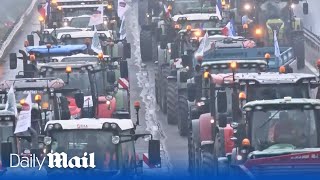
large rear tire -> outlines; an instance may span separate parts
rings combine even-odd
[[[167,79],[168,84],[167,85],[167,100],[166,98],[167,104],[167,123],[170,124],[176,124],[177,122],[177,105],[178,101],[177,96],[178,95],[177,90],[177,84],[176,79]]]
[[[159,81],[157,77],[158,77],[158,74],[155,74],[155,94],[156,102],[158,105],[160,101],[158,100],[160,99],[159,96],[160,98],[159,86],[158,80]]]
[[[217,166],[216,159],[213,154],[204,150],[201,154],[201,176],[206,177],[212,177],[217,176]]]
[[[304,38],[303,34],[297,33],[298,34],[294,35],[292,40],[293,48],[295,54],[297,58],[297,69],[299,70],[304,68],[305,66],[305,51],[304,42]]]
[[[161,94],[161,105],[160,105],[162,112],[166,114],[167,112],[167,95],[168,81],[167,77],[169,76],[169,67],[163,67],[161,77],[160,85],[161,91],[160,96]]]
[[[187,99],[186,94],[185,92],[180,92],[178,98],[178,126],[179,134],[182,136],[187,136],[189,132],[189,127],[188,129],[190,122],[189,123],[188,107],[188,103]]]
[[[140,46],[141,56],[142,62],[148,62],[153,60],[153,47],[152,34],[151,30],[146,28],[146,29],[143,28],[140,33]]]

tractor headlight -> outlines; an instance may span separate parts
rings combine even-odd
[[[47,136],[45,136],[44,139],[44,144],[46,145],[50,145],[52,141],[51,137]],[[49,124],[49,126],[50,126],[50,125]]]
[[[112,143],[114,144],[118,144],[120,141],[120,137],[118,136],[112,136]]]

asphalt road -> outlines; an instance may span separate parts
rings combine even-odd
[[[155,100],[154,79],[155,66],[151,63],[143,64],[140,57],[139,36],[139,28],[137,19],[138,15],[137,9],[137,5],[134,1],[126,15],[127,38],[130,43],[131,41],[132,53],[132,57],[129,61],[130,84],[131,102],[132,103],[137,100],[141,102],[140,119],[141,124],[138,128],[138,132],[145,133],[146,131],[152,133],[155,138],[161,140],[161,146],[162,166],[161,170],[166,176],[177,175],[187,175],[187,139],[179,136],[178,131],[176,126],[168,125],[166,121],[166,116],[160,112],[159,108],[156,104]],[[34,12],[33,16],[29,20],[16,38],[12,47],[11,48],[11,52],[18,52],[19,49],[23,49],[23,43],[26,38],[26,35],[39,28],[39,24],[37,20],[38,13]],[[3,59],[1,60],[0,69],[0,79],[9,79],[13,78],[21,68],[21,62],[19,63],[18,70],[9,70],[9,62],[8,64],[9,54]],[[305,69],[298,72],[317,73],[314,65],[314,61],[320,55],[307,48],[306,53],[307,64]],[[140,140],[137,144],[137,152],[146,152],[147,148],[147,144]],[[132,114],[136,113],[132,106]],[[314,12],[310,10],[310,14]],[[136,120],[135,116],[133,119]]]

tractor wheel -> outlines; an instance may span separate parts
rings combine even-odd
[[[212,177],[217,175],[217,166],[216,159],[213,154],[204,150],[201,154],[201,176],[206,177]]]
[[[303,35],[295,35],[297,36],[293,36],[293,41],[292,39],[293,45],[293,49],[295,54],[297,58],[297,69],[299,69],[299,70],[304,68],[305,66],[305,54],[304,39]]]
[[[178,125],[179,133],[181,136],[185,136],[188,135],[189,131],[188,127],[190,122],[189,123],[188,108],[188,103],[186,95],[186,93],[180,93],[178,97]]]
[[[139,0],[138,3],[138,22],[140,26],[142,26],[146,24],[147,23],[146,18],[146,16],[148,12],[148,2],[150,1],[146,0]]]
[[[166,114],[167,112],[167,95],[168,81],[167,77],[169,76],[169,71],[168,67],[164,67],[162,71],[160,87],[161,89],[161,105],[160,105],[162,112]]]
[[[159,86],[158,81],[159,81],[157,77],[159,75],[155,74],[155,93],[156,103],[159,104],[159,97],[160,93],[159,90]]]
[[[167,123],[170,124],[176,124],[177,122],[177,102],[178,104],[177,95],[177,84],[175,79],[168,79],[167,82],[167,96],[166,94],[167,100],[166,98],[167,104]]]
[[[142,29],[140,33],[140,46],[141,56],[142,62],[145,62],[152,61],[153,55],[153,48],[152,33],[150,29]]]
[[[188,169],[189,173],[193,176],[195,175],[194,171],[195,169],[195,148],[193,142],[192,133],[190,130],[188,137]]]

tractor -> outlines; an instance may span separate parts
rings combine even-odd
[[[233,146],[233,142],[228,137],[233,135],[233,131],[230,127],[231,122],[238,122],[242,120],[241,109],[245,102],[282,98],[289,96],[293,98],[311,98],[316,96],[310,89],[315,89],[318,85],[316,76],[308,74],[292,73],[285,73],[285,68],[280,68],[279,73],[275,72],[247,73],[235,73],[236,65],[230,65],[230,69],[234,69],[232,74],[212,74],[204,72],[203,77],[195,78],[195,83],[188,83],[187,96],[189,101],[194,101],[196,97],[196,93],[195,89],[203,90],[206,96],[199,98],[195,105],[189,111],[191,122],[189,123],[190,133],[188,137],[189,148],[189,168],[192,174],[197,175],[204,173],[210,173],[214,167],[204,168],[207,164],[203,156],[207,156],[205,149],[215,149],[211,155],[217,158],[224,157],[226,153],[230,152]],[[217,142],[222,143],[217,150]]]
[[[234,142],[234,146],[230,153],[226,153],[224,158],[207,158],[208,164],[213,165],[211,169],[216,170],[215,174],[221,177],[223,176],[255,178],[255,179],[280,177],[285,178],[297,177],[310,178],[315,178],[319,177],[320,160],[317,158],[320,154],[319,133],[319,113],[320,101],[315,99],[306,99],[286,97],[279,99],[247,102],[242,108],[243,119],[238,122],[231,122],[231,127],[234,133],[231,138]],[[223,150],[222,144],[218,143]]]
[[[303,2],[303,10],[304,14],[308,14],[308,4],[306,1],[298,0],[280,0],[282,1],[274,0],[242,0],[238,1],[234,1],[231,8],[236,9],[234,13],[238,28],[237,29],[243,31],[241,32],[243,36],[255,38],[259,41],[261,46],[272,46],[274,42],[274,34],[276,34],[278,41],[280,46],[288,46],[292,47],[297,58],[297,68],[300,69],[304,68],[305,64],[305,60],[304,37],[303,23],[301,18],[296,17],[293,10],[299,2]]]

